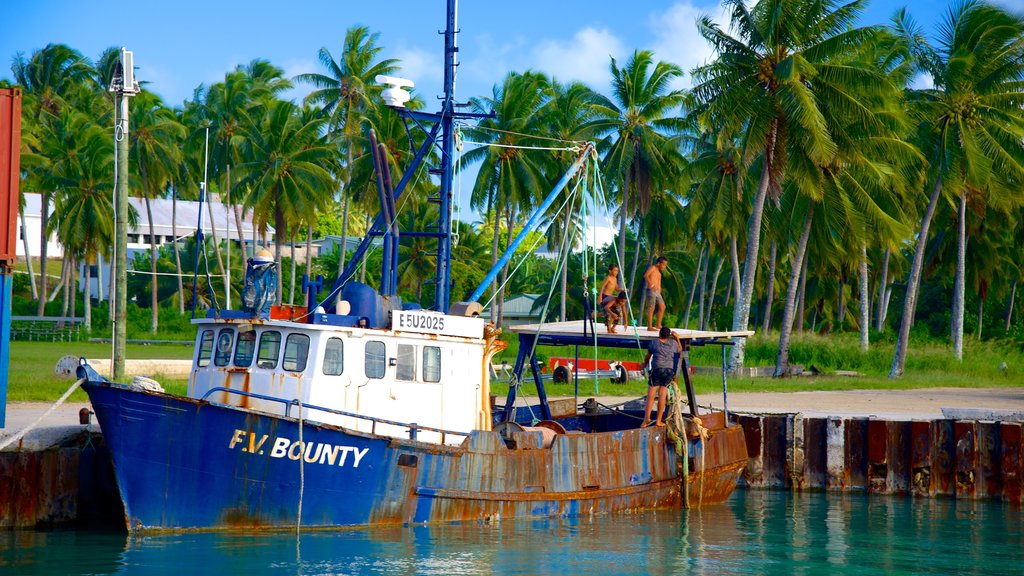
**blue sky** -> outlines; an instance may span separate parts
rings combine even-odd
[[[379,33],[385,56],[402,60],[402,76],[415,80],[429,107],[440,90],[442,39],[435,33],[444,28],[444,0],[399,0],[367,2],[316,0],[227,2],[215,0],[179,0],[171,2],[92,0],[11,0],[3,4],[4,33],[0,35],[0,78],[11,78],[10,62],[18,51],[27,55],[51,42],[65,43],[94,59],[108,46],[124,46],[134,51],[137,78],[173,106],[180,106],[198,85],[218,82],[229,69],[261,57],[284,69],[287,76],[320,70],[316,53],[324,46],[338,57],[346,28],[359,23]],[[652,49],[659,59],[675,62],[687,71],[710,57],[710,50],[696,33],[694,22],[699,15],[708,14],[724,24],[725,17],[717,2],[702,0],[521,0],[501,3],[490,0],[461,0],[460,5],[460,65],[456,93],[459,100],[490,93],[491,87],[510,70],[538,69],[554,75],[560,80],[579,79],[602,91],[607,91],[609,54],[624,60],[635,48]],[[951,5],[950,0],[909,0],[905,2],[868,1],[863,24],[885,23],[898,8],[905,5],[923,27],[930,28]],[[1024,11],[1024,0],[998,0],[1011,9]],[[310,89],[300,86],[288,96],[299,99]],[[688,74],[680,84],[689,85]]]
[[[29,54],[51,42],[67,43],[93,59],[108,46],[125,46],[134,51],[138,77],[170,104],[179,106],[198,84],[215,82],[236,65],[260,56],[283,68],[288,75],[317,70],[316,52],[323,46],[338,54],[345,29],[358,23],[380,32],[386,55],[402,59],[404,75],[417,81],[418,90],[430,100],[440,89],[441,42],[435,32],[443,28],[444,0],[401,0],[366,2],[316,0],[231,2],[183,0],[172,2],[114,2],[110,0],[15,0],[4,5],[6,27],[0,38],[0,77],[11,78],[9,63],[17,52]],[[718,4],[702,0],[635,0],[631,2],[599,0],[522,0],[504,3],[481,0],[464,0],[460,3],[461,63],[457,93],[461,99],[484,93],[509,70],[540,69],[563,79],[578,78],[602,90],[607,84],[608,56],[626,57],[634,48],[652,48],[660,59],[677,62],[686,70],[706,59],[710,52],[696,34],[693,22],[700,13],[722,18]],[[949,0],[910,0],[906,2],[869,1],[864,23],[883,23],[900,6],[906,5],[922,25],[931,25],[949,5]],[[1024,0],[1003,0],[1004,5],[1024,11]]]

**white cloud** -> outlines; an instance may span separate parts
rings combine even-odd
[[[704,7],[696,6],[690,1],[676,3],[663,12],[655,12],[649,16],[649,25],[654,39],[650,48],[654,51],[656,59],[674,63],[680,66],[684,72],[684,77],[678,80],[675,88],[689,87],[693,84],[689,73],[693,68],[709,61],[713,54],[712,47],[698,34],[696,22],[702,15],[708,15],[723,28],[728,28],[729,17],[725,9],[719,5]]]
[[[934,82],[932,76],[926,72],[921,72],[910,80],[910,88],[915,89],[929,89],[934,88]]]
[[[546,40],[539,43],[533,50],[533,61],[536,68],[552,75],[561,81],[580,80],[596,88],[602,89],[610,84],[609,57],[621,58],[626,51],[622,41],[608,30],[586,27],[576,32],[569,41],[553,40]]]
[[[1019,13],[1024,12],[1024,0],[995,0],[995,3],[1004,7],[1008,9]]]
[[[424,50],[419,48],[401,48],[389,56],[400,60],[398,76],[415,81],[415,92],[428,103],[428,109],[435,95],[441,94],[443,79],[443,64],[440,52]]]
[[[279,66],[284,70],[284,77],[292,81],[293,88],[283,93],[281,97],[286,100],[292,100],[297,103],[301,103],[302,101],[314,88],[311,84],[298,82],[293,80],[294,77],[300,74],[314,73],[322,71],[317,61],[310,59],[298,59],[285,62]]]

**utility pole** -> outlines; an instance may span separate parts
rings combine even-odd
[[[113,380],[120,381],[124,379],[125,373],[127,285],[127,253],[126,249],[128,220],[129,140],[129,99],[139,92],[139,88],[134,78],[133,53],[122,47],[120,59],[116,67],[109,90],[116,95],[115,112],[115,158],[116,172],[115,199],[115,281],[113,331]]]

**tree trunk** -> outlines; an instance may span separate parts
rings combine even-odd
[[[770,182],[770,175],[773,168],[778,122],[778,118],[773,118],[766,140],[763,167],[749,220],[747,235],[748,244],[744,264],[744,270],[741,286],[734,309],[732,330],[745,331],[748,325],[753,288],[758,262],[758,254],[764,207]],[[734,371],[743,366],[745,351],[745,338],[736,339],[730,355],[729,370]]]
[[[347,138],[346,155],[345,178],[342,184],[341,193],[343,205],[342,239],[339,257],[338,277],[340,277],[345,267],[349,213],[349,208],[350,194],[348,190],[350,182],[350,175],[353,161],[352,142],[352,138]],[[336,298],[336,306],[341,302],[342,296],[341,291],[339,291]],[[365,265],[363,268],[364,272],[360,279],[361,283],[365,278]],[[365,234],[369,234],[369,229],[367,229]]]
[[[84,309],[83,312],[84,320],[83,325],[87,335],[91,330],[91,281],[92,277],[90,264],[89,264],[87,259],[85,269],[86,273],[85,278],[85,287],[83,305]]]
[[[628,217],[628,197],[630,182],[629,169],[624,179],[622,191],[622,201],[620,217],[620,233],[618,251],[618,259],[620,266],[620,273],[624,273],[626,264],[625,259],[625,254]],[[625,287],[625,280],[623,279],[621,284]]]
[[[683,328],[688,328],[692,305],[697,287],[699,277],[702,267],[703,257],[705,246],[702,241],[699,251],[690,292],[689,292],[687,304],[685,311]]]
[[[274,213],[275,225],[274,260],[277,264],[278,270],[276,288],[276,302],[279,306],[282,303],[283,285],[282,245],[281,240],[286,233],[286,226],[283,211],[280,206],[281,205],[276,203]]]
[[[295,281],[297,266],[295,254],[295,249],[296,237],[293,230],[290,236],[291,275],[289,289],[289,304],[294,306]]]
[[[845,270],[841,270],[839,277],[838,306],[836,326],[836,331],[842,331],[845,324],[846,308],[845,292],[846,276]]]
[[[216,231],[216,220],[214,217],[214,212],[212,207],[213,203],[213,195],[207,191],[207,206],[210,225],[211,236],[219,272],[226,281],[225,268],[224,262],[222,256]],[[280,303],[280,292],[278,292],[278,303]],[[210,288],[211,292],[215,291],[212,286]]]
[[[766,293],[762,323],[762,335],[768,335],[771,324],[772,304],[774,293],[774,280],[776,272],[777,242],[773,239],[770,249],[769,274],[766,280]]]
[[[908,281],[903,313],[897,338],[893,362],[891,366],[889,378],[897,378],[903,374],[911,326],[916,309],[917,294],[921,278],[925,250],[930,226],[942,188],[941,171],[940,167],[922,223]]]
[[[963,359],[964,310],[965,304],[965,263],[966,241],[966,191],[961,191],[959,198],[958,223],[957,261],[953,297],[951,337],[954,357],[957,361]]]
[[[799,264],[802,269],[800,275],[800,281],[798,295],[798,305],[796,321],[797,323],[796,329],[799,334],[803,335],[806,324],[806,318],[805,314],[806,310],[806,282],[809,269],[809,256],[805,255],[804,259]]]
[[[19,207],[19,214],[21,225],[21,238],[25,255],[25,259],[30,282],[31,298],[34,300],[38,298],[38,293],[35,274],[33,272],[32,260],[29,248],[29,243],[27,237],[27,230],[26,219],[23,208]]]
[[[571,235],[569,229],[571,222],[571,210],[566,209],[564,214],[563,225],[563,232],[565,235],[565,246],[559,250],[563,263],[560,278],[560,299],[559,320],[564,322],[566,318],[567,288],[568,264],[568,258],[572,248]]]
[[[640,260],[641,243],[638,230],[638,235],[635,243],[634,256],[631,266],[630,279],[626,289],[632,294],[635,284],[636,272],[638,267],[638,263]],[[649,263],[651,259],[653,246],[648,245],[648,258],[645,260]]]
[[[70,317],[76,317],[77,307],[77,297],[78,293],[77,286],[77,267],[78,269],[77,259],[72,256],[69,272],[68,290],[70,298]]]
[[[172,185],[172,235],[174,239],[173,246],[177,279],[179,314],[184,315],[184,302],[185,298],[180,255],[178,247],[178,237],[176,224],[177,202],[177,185]]]
[[[1018,279],[1014,279],[1011,289],[1007,310],[1005,324],[1005,331],[1009,332],[1011,325],[1013,311],[1014,307],[1015,299],[1015,294],[1018,283]]]
[[[498,295],[498,322],[495,326],[499,328],[503,326],[504,316],[504,307],[506,291],[505,286],[508,278],[509,264],[506,264],[503,268],[501,274],[501,284]],[[506,247],[510,246],[513,239],[513,231],[516,214],[516,206],[513,204],[508,207],[506,211],[506,224],[507,228]]]
[[[708,249],[705,256],[703,269],[701,273],[700,289],[698,309],[698,313],[697,326],[698,330],[704,329],[705,307],[706,303],[707,281],[707,271],[710,266],[711,256],[711,246],[709,242]]]
[[[305,274],[311,282],[313,280],[312,265],[312,257],[311,253],[312,247],[312,225],[307,225],[306,247],[305,262]],[[304,289],[301,294],[306,294]]]
[[[796,253],[793,258],[793,266],[787,286],[786,299],[783,311],[782,321],[780,325],[780,337],[774,373],[775,378],[788,375],[788,359],[797,293],[800,289],[801,280],[804,276],[803,267],[812,221],[814,205],[810,204],[804,218],[803,229],[799,239]]]
[[[367,264],[368,257],[365,254],[361,263],[360,278],[360,283],[365,283]],[[364,219],[364,223],[365,235],[370,233],[371,220],[369,215],[366,215]]]
[[[500,224],[502,215],[502,211],[501,207],[492,207],[493,223],[493,230],[491,250],[492,254],[492,265],[492,270],[496,264],[499,257]],[[492,322],[497,320],[497,276],[491,283],[490,291],[491,311],[491,318]]]
[[[738,257],[738,249],[736,236],[732,235],[730,239],[731,264],[732,268],[731,286],[734,292],[737,296],[737,303],[739,300],[739,295],[741,291],[740,280],[740,273]],[[728,304],[728,296],[726,299],[726,307]]]
[[[142,193],[147,213],[151,262],[150,268],[151,278],[151,297],[150,301],[151,309],[151,326],[150,330],[152,334],[156,334],[158,330],[158,304],[159,306],[157,275],[157,238],[155,234],[155,226],[153,220],[153,216],[148,188],[148,185],[142,185]],[[140,162],[140,174],[144,183],[148,181],[146,173],[145,163]]]
[[[982,340],[983,316],[984,299],[979,297],[978,310],[977,333],[977,340],[980,341]]]
[[[60,282],[58,286],[62,296],[62,311],[61,316],[68,317],[69,305],[69,281],[71,262],[71,257],[68,251],[66,249],[65,251],[62,263],[62,270]]]
[[[885,324],[886,297],[888,288],[888,270],[890,255],[890,248],[886,247],[884,251],[881,274],[879,283],[878,298],[876,316],[876,330],[880,332],[883,331]]]
[[[40,249],[40,267],[39,298],[37,312],[37,316],[44,316],[48,284],[47,272],[48,240],[48,235],[47,231],[49,216],[49,209],[51,197],[51,192],[43,192],[41,195],[41,206],[40,221],[41,225],[40,238],[41,242]]]
[[[222,205],[225,210],[225,263],[223,280],[225,293],[225,307],[231,310],[231,256],[232,252],[231,241],[231,182],[230,171],[231,167],[230,164],[226,166],[226,177],[225,196],[222,200]],[[241,230],[239,227],[238,231],[240,234]]]
[[[860,282],[860,350],[865,353],[869,348],[870,304],[869,299],[868,276],[867,249],[866,244],[862,244],[861,257],[859,266]]]
[[[703,329],[707,329],[710,324],[713,308],[713,304],[717,288],[717,284],[719,276],[725,261],[724,257],[718,259],[707,300],[706,313],[706,317],[703,323]]]

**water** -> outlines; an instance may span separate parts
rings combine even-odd
[[[297,545],[294,533],[226,534],[185,534],[144,537],[73,531],[11,533],[0,535],[0,574],[173,574],[181,576],[192,574],[290,574],[313,575],[342,574],[564,574],[594,576],[606,574],[914,574],[1024,574],[1024,521],[1020,509],[1006,504],[854,495],[738,491],[726,504],[689,512],[648,512],[643,514],[547,521],[515,521],[304,533]]]

